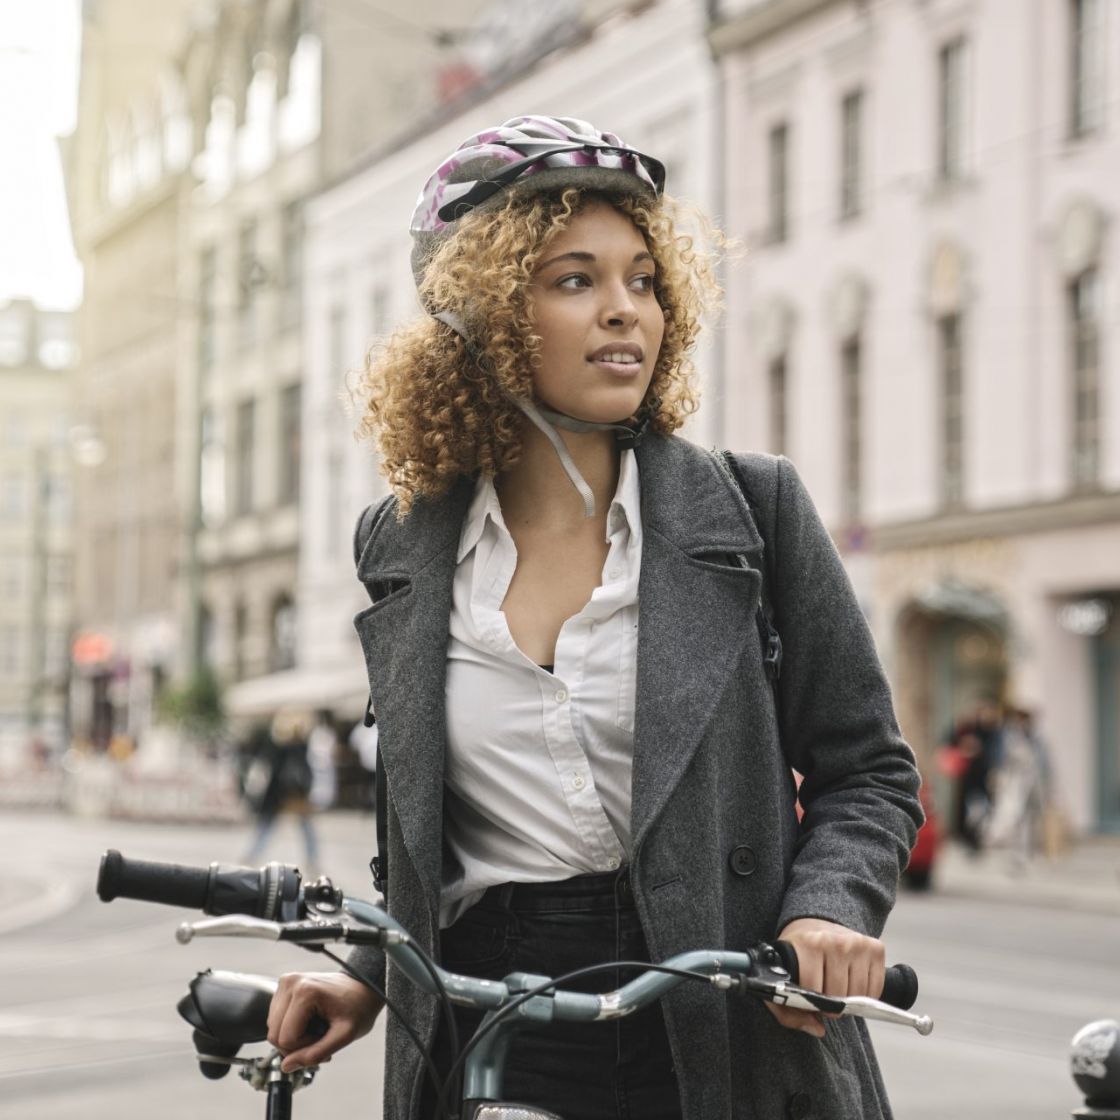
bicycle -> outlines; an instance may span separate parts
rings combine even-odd
[[[917,976],[907,964],[889,967],[882,997],[831,997],[798,986],[796,953],[788,943],[759,943],[744,951],[692,950],[659,963],[611,961],[556,978],[516,972],[499,981],[480,980],[442,970],[394,919],[373,903],[344,895],[326,876],[304,885],[296,867],[272,862],[258,869],[214,864],[203,868],[128,859],[111,849],[101,859],[96,890],[104,902],[123,897],[201,910],[212,917],[180,924],[175,937],[184,944],[200,936],[232,936],[284,941],[325,954],[384,998],[384,993],[325,948],[332,943],[375,945],[416,985],[439,998],[450,1024],[452,1003],[486,1010],[482,1025],[463,1046],[442,1079],[418,1037],[409,1029],[434,1081],[440,1113],[450,1120],[449,1099],[453,1092],[461,1104],[459,1120],[562,1120],[553,1113],[502,1099],[504,1054],[519,1028],[562,1021],[587,1022],[618,1018],[641,1009],[684,981],[705,982],[726,993],[835,1016],[855,1016],[908,1026],[925,1036],[934,1029],[931,1018],[909,1012],[917,996]],[[266,1040],[269,1004],[278,984],[275,978],[208,970],[197,974],[177,1008],[191,1026],[201,1073],[216,1080],[238,1065],[243,1080],[267,1093],[266,1120],[290,1120],[292,1093],[314,1081],[315,1068],[284,1073],[276,1050],[255,1058],[238,1057],[241,1046]],[[641,970],[639,975],[612,992],[593,994],[565,990],[559,986],[590,973],[622,968]],[[322,1034],[328,1025],[319,1021],[310,1032]]]

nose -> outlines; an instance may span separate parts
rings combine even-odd
[[[602,309],[603,324],[613,327],[630,327],[638,321],[638,312],[633,293],[627,284],[621,282],[607,286],[605,292]]]

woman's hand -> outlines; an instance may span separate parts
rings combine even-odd
[[[863,935],[845,927],[822,919],[800,918],[789,923],[779,934],[779,939],[789,942],[796,948],[799,967],[799,986],[836,997],[867,996],[878,998],[883,988],[885,972],[885,948],[880,940]],[[819,1038],[824,1037],[825,1027],[821,1014],[767,1003],[768,1008],[783,1026],[802,1030]]]
[[[364,985],[343,973],[293,973],[280,976],[278,989],[271,1003],[268,1018],[268,1041],[285,1056],[281,1066],[284,1072],[322,1064],[337,1051],[370,1031],[383,1005],[381,999]],[[327,1021],[330,1027],[321,1038],[315,1039],[307,1034],[307,1026],[315,1015]]]

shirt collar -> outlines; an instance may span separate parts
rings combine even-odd
[[[621,451],[619,480],[607,514],[607,541],[625,527],[633,534],[640,529],[640,490],[637,460],[633,449]],[[488,521],[492,521],[498,529],[506,529],[493,480],[480,476],[476,483],[474,494],[463,523],[456,562],[461,562],[479,544]]]
[[[457,556],[457,563],[461,562],[477,545],[481,539],[488,520],[493,522],[497,527],[504,528],[504,521],[493,480],[480,475],[476,483],[473,497],[464,519]]]
[[[608,510],[607,521],[607,542],[625,526],[633,534],[639,532],[641,523],[639,474],[636,456],[632,448],[621,451],[619,479],[614,497]]]

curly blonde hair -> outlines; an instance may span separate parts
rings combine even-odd
[[[510,396],[528,400],[532,392],[531,373],[539,359],[540,337],[534,332],[529,293],[536,265],[554,237],[588,206],[603,200],[630,218],[643,235],[656,264],[654,290],[665,319],[664,339],[641,411],[654,431],[665,434],[675,431],[698,406],[692,353],[706,312],[717,305],[721,294],[714,272],[722,238],[700,213],[664,196],[653,200],[569,188],[560,193],[513,193],[503,208],[468,214],[430,261],[419,293],[425,308],[451,310],[462,319],[474,344],[469,348],[457,332],[429,315],[412,320],[372,347],[352,392],[362,409],[356,435],[378,441],[382,471],[399,501],[399,516],[404,516],[418,496],[433,498],[444,494],[460,475],[494,476],[514,466],[521,454],[525,417]],[[687,215],[700,238],[680,231],[681,215]]]

